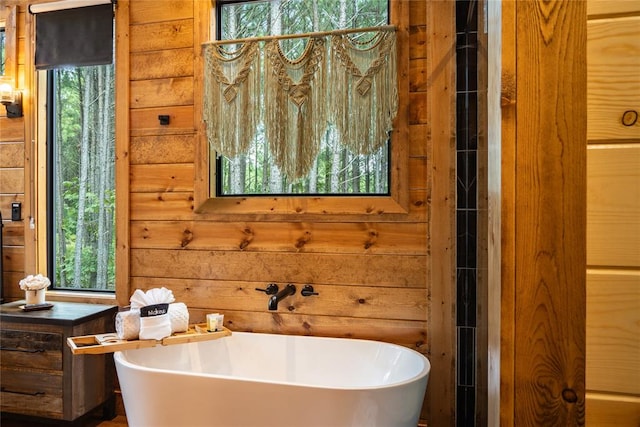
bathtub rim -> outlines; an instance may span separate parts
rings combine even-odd
[[[303,335],[280,334],[238,331],[232,334],[272,336],[280,337],[282,336],[342,341],[355,341],[379,344],[392,347],[415,354],[422,363],[422,367],[417,374],[407,379],[386,384],[359,386],[320,385],[283,381],[267,380],[255,378],[250,378],[230,375],[193,372],[184,370],[164,369],[149,367],[136,364],[127,360],[125,353],[139,350],[135,349],[125,350],[114,352],[114,361],[116,365],[119,363],[129,368],[151,373],[169,373],[171,374],[218,379],[251,383],[258,383],[287,386],[309,388],[332,390],[355,391],[368,391],[381,390],[399,387],[412,383],[417,382],[429,377],[431,366],[429,359],[421,353],[412,349],[398,344],[375,340],[366,339],[330,337]],[[190,343],[176,344],[179,345],[196,345],[202,343],[196,342]],[[152,351],[153,348],[139,349],[142,350]],[[229,337],[223,337],[219,339],[224,339]]]

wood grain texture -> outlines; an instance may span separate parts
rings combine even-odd
[[[425,354],[428,342],[426,322],[422,321],[407,321],[383,319],[362,319],[350,317],[322,316],[311,316],[292,314],[284,310],[276,312],[258,311],[260,312],[225,310],[225,326],[232,330],[236,330],[282,334],[305,335],[378,340],[383,336],[385,341],[408,347]],[[190,321],[197,322],[202,322],[209,311],[200,309],[191,309],[190,314]],[[212,309],[219,310],[214,304]]]
[[[194,153],[195,143],[193,134],[178,134],[176,135],[163,135],[143,137],[134,137],[130,139],[130,162],[132,165],[143,164],[189,163],[194,161]]]
[[[258,221],[234,222],[194,221],[159,221],[131,221],[131,244],[132,248],[166,249],[246,251],[261,252],[297,252],[358,254],[421,255],[427,251],[427,226],[423,223],[370,223],[348,222],[344,223],[300,222],[271,222],[267,223]]]
[[[640,62],[640,15],[622,18],[594,20],[588,22],[587,61],[588,137],[589,141],[616,139],[640,139]]]
[[[24,272],[24,268],[25,256],[24,247],[18,246],[5,246],[2,253],[3,261],[3,272]],[[22,295],[24,295],[21,290]]]
[[[7,143],[0,143],[0,168],[17,168],[24,167],[24,142],[20,141],[21,142]],[[2,192],[1,188],[0,192]]]
[[[592,19],[604,16],[621,15],[633,13],[637,14],[640,13],[640,0],[625,0],[621,1],[611,0],[587,0],[587,12],[590,19]]]
[[[3,107],[0,111],[0,141],[7,142],[17,142],[24,141],[24,118],[14,118],[10,119],[6,117],[6,111]]]
[[[640,270],[591,270],[587,270],[587,362],[586,366],[587,380],[587,390],[640,396],[640,334]]]
[[[169,49],[189,48],[193,46],[193,19],[181,19],[179,20],[147,24],[133,25],[130,28],[130,52],[155,51]]]
[[[426,49],[428,61],[428,86],[425,107],[426,117],[431,126],[431,142],[429,154],[431,168],[429,178],[431,185],[429,219],[429,234],[430,256],[426,261],[430,309],[428,334],[430,338],[429,354],[432,368],[430,376],[430,390],[427,397],[426,410],[430,424],[437,426],[455,426],[455,313],[455,219],[455,115],[455,1],[427,1]]]
[[[302,283],[322,283],[339,285],[358,284],[372,286],[405,287],[424,288],[425,256],[409,256],[391,257],[383,255],[348,255],[291,253],[267,253],[216,251],[186,251],[143,249],[131,249],[131,275],[149,277],[260,281],[283,283],[295,282]],[[354,264],[359,266],[357,270],[353,268]]]
[[[127,305],[130,296],[129,289],[129,247],[130,187],[129,181],[130,155],[130,110],[129,106],[130,94],[129,74],[131,69],[130,64],[130,29],[129,24],[131,4],[129,0],[121,0],[116,9],[116,39],[115,50],[116,60],[115,71],[116,75],[115,110],[116,129],[115,154],[115,165],[116,209],[115,213],[116,233],[115,255],[116,265],[116,298],[119,305]]]
[[[194,72],[194,58],[193,49],[189,48],[176,49],[133,53],[130,58],[131,64],[131,81],[175,77],[193,76]]]
[[[181,164],[177,163],[172,164],[130,165],[130,187],[132,192],[156,192],[193,191],[193,184],[194,172],[192,163]]]
[[[133,109],[139,108],[158,107],[181,105],[193,105],[194,101],[193,78],[191,75],[186,77],[176,77],[160,79],[132,81],[130,87],[130,107]]]
[[[3,295],[6,300],[9,301],[21,299],[24,299],[24,292],[19,287],[19,281],[23,279],[26,276],[24,270],[16,271],[6,271],[6,269],[3,273]]]
[[[591,266],[615,266],[640,267],[640,143],[633,144],[590,144],[587,153],[587,263]]]
[[[587,393],[587,425],[601,427],[637,427],[640,423],[640,397],[634,396],[621,396],[613,394],[595,393]]]
[[[517,7],[517,2],[501,2],[501,23],[502,41],[500,87],[492,89],[499,91],[501,111],[501,137],[499,150],[500,160],[500,176],[494,178],[494,185],[500,185],[500,189],[493,189],[500,192],[500,240],[493,243],[500,246],[500,259],[494,262],[500,262],[500,281],[499,286],[494,285],[494,291],[499,293],[500,297],[500,366],[499,417],[500,425],[509,426],[515,425],[515,370],[516,358],[515,347],[516,339],[515,330],[516,286],[516,186],[517,107]],[[493,164],[493,173],[497,166]]]
[[[517,84],[516,178],[515,317],[515,425],[585,425],[585,349],[586,201],[586,4],[582,2],[559,2],[532,1],[516,2]]]
[[[2,230],[3,236],[3,246],[24,246],[24,225],[20,220],[19,222],[7,220],[8,221],[3,221],[3,226]],[[10,216],[4,216],[3,214],[3,218],[10,218]]]
[[[176,106],[172,105],[158,107],[135,109],[130,109],[130,122],[131,136],[151,136],[181,134],[190,134],[194,132],[194,124],[193,105]],[[168,115],[170,122],[168,125],[161,125],[158,116],[160,115]]]
[[[307,297],[302,296],[300,292],[305,283],[296,282],[297,292],[279,304],[279,311],[314,316],[352,317],[362,319],[384,318],[384,319],[425,321],[426,302],[422,297],[424,288],[390,288],[381,286],[337,285],[317,283],[313,285],[314,289],[320,295]],[[165,286],[175,290],[174,295],[177,301],[183,302],[191,309],[203,306],[203,302],[210,301],[216,307],[224,307],[224,311],[232,310],[256,312],[264,311],[269,298],[264,292],[257,291],[256,288],[264,289],[268,284],[263,281],[236,281],[201,279],[180,279],[132,277],[132,287],[145,290]]]
[[[601,0],[588,0],[588,95],[589,141],[587,155],[587,260],[590,267],[587,273],[587,421],[590,425],[607,426],[640,426],[640,342],[638,338],[640,331],[640,250],[638,243],[640,236],[640,126],[634,115],[640,110],[639,38],[640,34],[640,2],[635,0],[616,2]]]
[[[199,321],[211,310],[223,312],[236,330],[378,339],[408,346],[437,359],[429,387],[434,422],[452,423],[454,395],[453,332],[453,242],[454,164],[452,155],[454,105],[453,20],[454,2],[391,1],[392,20],[399,24],[398,38],[401,108],[394,140],[392,197],[374,198],[227,198],[210,213],[194,213],[195,200],[209,199],[208,155],[202,156],[201,90],[202,82],[201,42],[209,38],[210,1],[181,0],[164,4],[142,0],[119,0],[116,12],[116,108],[117,302],[125,306],[134,289],[169,285],[178,296],[193,306],[192,320]],[[251,289],[273,281],[315,284],[322,298],[293,299],[276,313],[267,312],[265,295]],[[10,142],[21,142],[18,126],[6,139]],[[170,115],[170,126],[159,125],[158,115]],[[12,280],[24,274],[23,270],[4,274]],[[32,45],[26,30],[25,49]],[[423,418],[431,418],[431,410],[424,410]],[[438,190],[432,195],[433,182],[438,182]],[[429,55],[436,55],[436,62],[429,61]]]
[[[6,194],[14,193],[15,194],[24,193],[24,168],[2,168],[0,171],[0,182],[2,186],[0,192]]]
[[[487,121],[486,125],[487,161],[487,226],[486,230],[487,244],[487,267],[486,287],[479,292],[484,293],[486,300],[485,309],[480,308],[479,322],[486,321],[486,368],[484,372],[480,371],[478,375],[486,375],[486,390],[484,398],[486,402],[486,417],[483,421],[490,426],[500,425],[500,403],[501,339],[502,255],[502,198],[503,194],[502,167],[502,152],[503,146],[501,100],[502,48],[502,20],[507,18],[508,7],[503,7],[502,2],[488,2],[487,6],[486,25],[488,34],[480,39],[485,43],[479,56],[486,64],[486,68],[479,67],[478,72],[483,75],[487,85]]]
[[[134,24],[170,21],[180,19],[193,18],[194,14],[194,0],[174,0],[163,3],[163,7],[159,7],[156,1],[135,1],[131,3],[129,23]]]

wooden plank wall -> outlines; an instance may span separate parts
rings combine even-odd
[[[588,5],[588,33],[587,46],[588,79],[587,230],[587,420],[589,425],[629,427],[640,425],[640,128],[640,54],[640,1],[625,1],[589,0]]]
[[[2,216],[3,230],[3,246],[2,250],[3,264],[3,294],[5,298],[18,298],[23,295],[16,283],[25,275],[25,189],[25,117],[10,119],[6,117],[6,109],[0,105],[0,209]],[[24,12],[16,6],[1,5],[0,10],[0,20],[4,20],[6,24],[6,43],[7,49],[6,76],[12,79],[17,88],[21,89],[25,88],[24,78],[25,38]],[[22,221],[11,221],[11,202],[20,202],[23,206]]]
[[[432,175],[439,174],[450,179],[451,164],[446,163],[434,173],[428,162],[432,147],[427,111],[427,1],[410,1],[409,57],[409,108],[409,214],[392,222],[382,216],[351,220],[315,217],[301,220],[295,217],[273,220],[268,215],[218,216],[213,220],[194,214],[194,155],[198,141],[198,118],[194,116],[194,78],[200,71],[193,67],[198,29],[198,5],[192,0],[179,0],[161,8],[150,2],[132,0],[129,5],[130,84],[130,294],[133,290],[164,286],[172,289],[177,300],[185,302],[190,309],[192,321],[201,321],[207,312],[222,312],[230,329],[267,332],[376,339],[401,344],[431,356],[430,349],[439,345],[430,343],[429,326],[429,194]],[[447,347],[437,367],[445,370],[431,376],[431,406],[443,425],[453,422],[452,349]],[[297,285],[312,284],[320,296],[305,298],[298,293],[282,302],[277,312],[267,311],[267,295],[256,290],[271,282]],[[453,304],[445,292],[442,303],[450,315],[438,323],[444,328],[436,333],[450,348],[452,329],[446,330],[447,322],[453,323]],[[443,129],[442,156],[448,156],[451,128],[449,115]],[[453,40],[449,35],[446,48],[430,46],[436,52],[443,52],[442,61],[450,60]],[[158,114],[170,115],[170,126],[159,126]],[[447,215],[449,195],[443,193],[441,217]],[[449,239],[452,231],[443,226],[439,234]],[[443,282],[437,289],[450,289],[451,283]],[[444,279],[453,279],[449,270]],[[425,409],[424,418],[429,418],[429,411]]]
[[[490,141],[491,146],[500,147],[501,165],[491,164],[501,173],[501,189],[495,189],[495,181],[490,183],[491,197],[501,198],[489,204],[500,203],[501,291],[500,402],[500,425],[535,426],[584,425],[585,319],[585,284],[586,244],[584,235],[586,216],[586,151],[584,147],[586,132],[586,6],[584,2],[513,1],[502,3],[502,72],[501,76],[502,116],[501,139]]]
[[[406,1],[408,23],[404,28],[409,64],[405,69],[408,128],[408,162],[406,194],[408,214],[343,216],[305,215],[201,215],[195,213],[194,180],[199,171],[196,157],[201,136],[197,88],[201,77],[197,64],[207,5],[201,0],[177,0],[161,3],[142,0],[119,0],[116,25],[117,113],[117,187],[118,261],[117,302],[125,306],[134,290],[165,286],[190,308],[191,322],[202,322],[206,313],[224,312],[227,327],[236,330],[376,339],[408,346],[432,358],[433,368],[422,418],[437,426],[454,425],[454,283],[455,265],[453,205],[455,199],[453,142],[455,26],[453,1]],[[22,198],[31,178],[29,151],[23,153],[25,128],[31,124],[2,118],[0,207],[5,218],[10,201]],[[24,232],[30,231],[24,222],[4,229],[6,277],[13,283],[36,270],[36,249],[33,243],[24,250]],[[270,283],[312,285],[320,295],[306,298],[298,293],[282,302],[277,312],[267,311],[268,296],[256,290]],[[26,2],[20,6],[21,47],[23,53]],[[170,115],[170,125],[161,126],[157,115]],[[18,292],[10,294],[13,300],[22,297]]]

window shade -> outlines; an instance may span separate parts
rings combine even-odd
[[[54,11],[36,14],[36,36],[35,65],[37,70],[43,70],[67,66],[100,65],[112,63],[113,57],[113,7],[110,3],[101,5]]]

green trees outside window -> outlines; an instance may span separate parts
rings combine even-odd
[[[389,194],[389,143],[373,154],[361,155],[352,153],[342,145],[334,127],[330,125],[321,142],[319,153],[309,174],[305,177],[292,182],[274,165],[264,135],[264,129],[260,127],[248,153],[232,158],[221,156],[217,157],[216,194],[220,196],[290,194],[295,195],[314,195],[321,194],[346,195]],[[223,40],[270,35],[295,34],[350,28],[360,28],[386,25],[388,21],[388,0],[265,0],[256,1],[220,3],[217,11],[220,24],[218,38]],[[281,47],[287,58],[294,60],[303,51],[308,39],[281,40]]]
[[[115,291],[115,267],[114,263],[115,243],[115,199],[114,156],[115,148],[114,91],[114,66],[106,65],[55,69],[48,72],[48,104],[54,107],[47,110],[49,188],[48,192],[49,274],[55,288],[106,290]]]

